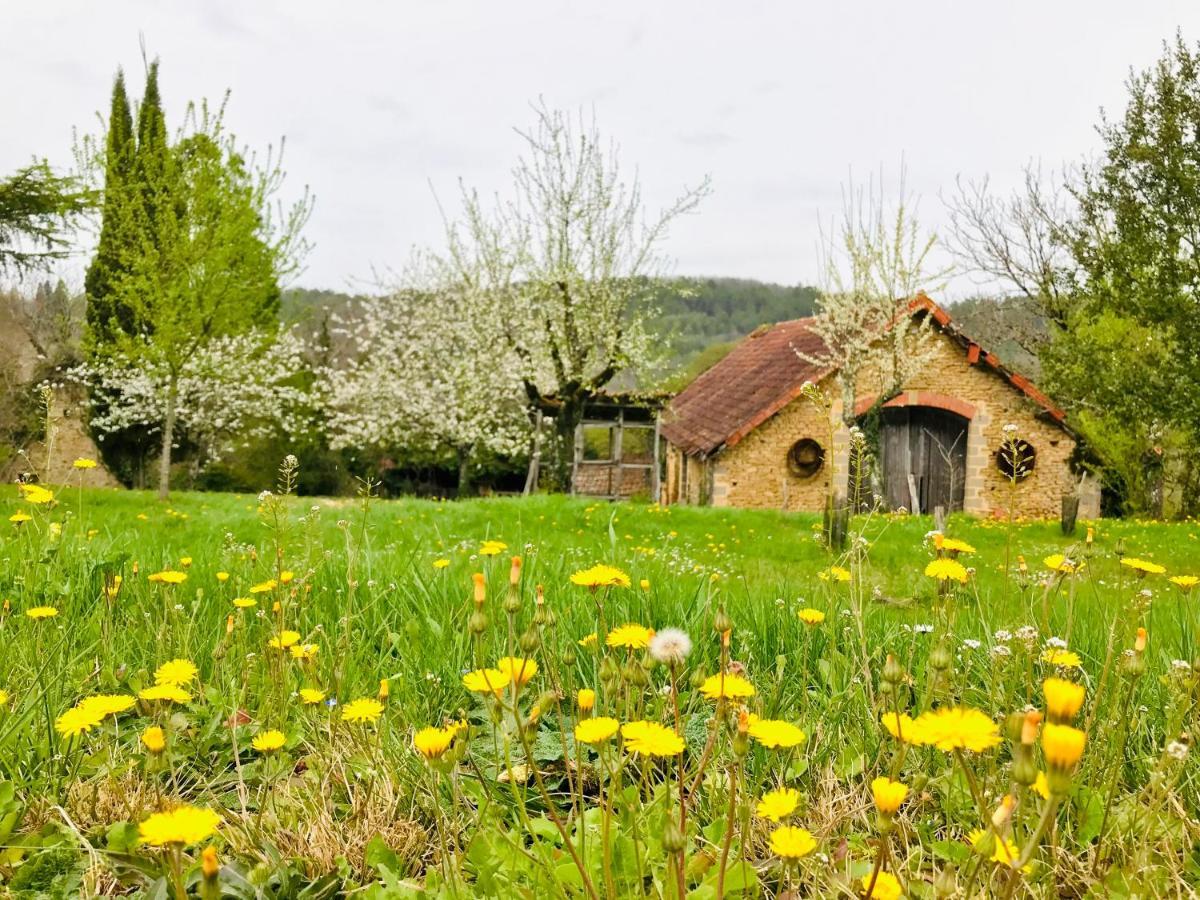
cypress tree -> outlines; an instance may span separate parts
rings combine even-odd
[[[123,207],[121,193],[130,189],[133,173],[135,146],[133,123],[123,72],[118,69],[113,86],[106,144],[104,197],[100,235],[97,250],[85,276],[85,289],[87,300],[86,318],[90,338],[94,343],[112,339],[110,327],[114,318],[127,326],[128,311],[123,316],[113,289],[117,274],[123,267],[124,248],[130,243],[129,222],[118,221],[117,210]]]

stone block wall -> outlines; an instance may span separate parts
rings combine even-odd
[[[892,403],[935,406],[956,412],[969,420],[966,456],[964,511],[981,516],[1006,516],[1011,502],[1015,516],[1026,518],[1058,518],[1063,496],[1077,490],[1079,478],[1069,463],[1076,442],[1068,432],[1046,416],[1041,408],[991,367],[970,363],[961,345],[941,333],[935,337],[931,357]],[[799,397],[740,441],[706,462],[685,457],[673,446],[668,449],[668,502],[710,502],[714,505],[812,511],[821,510],[832,477],[836,479],[839,492],[846,492],[848,435],[841,423],[841,403],[831,378],[820,385],[831,401],[830,421],[811,400]],[[995,458],[1003,440],[1003,425],[1016,424],[1017,436],[1032,445],[1038,455],[1033,471],[1014,486],[997,467]],[[814,476],[800,479],[788,469],[787,454],[794,441],[812,437],[826,449],[825,465]],[[698,469],[711,466],[712,499],[705,500],[698,488],[702,475],[689,469],[685,491],[670,492],[672,470],[681,473],[685,465]],[[868,370],[860,379],[858,409],[868,409],[883,380]],[[1081,493],[1080,519],[1099,516],[1099,491],[1093,479]],[[829,447],[831,424],[835,422],[832,452]]]

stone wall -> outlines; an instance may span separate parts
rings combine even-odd
[[[1071,435],[1040,412],[1041,408],[989,366],[970,364],[961,345],[941,333],[934,338],[933,355],[920,372],[904,385],[904,392],[893,404],[926,405],[950,409],[969,418],[965,482],[964,511],[981,516],[1007,516],[1010,499],[1016,516],[1026,518],[1058,518],[1063,496],[1077,490],[1078,478],[1068,462],[1076,444]],[[829,399],[834,427],[833,452],[829,452],[831,424],[812,401],[801,396],[732,447],[723,450],[712,461],[712,505],[820,511],[832,476],[841,492],[846,491],[848,434],[841,424],[841,403],[831,378],[819,385]],[[1016,424],[1018,437],[1031,443],[1038,456],[1032,473],[1013,487],[996,466],[996,455],[1003,438],[1003,425]],[[810,478],[797,477],[788,469],[787,454],[794,441],[812,437],[826,449],[825,465]],[[1093,480],[1082,492],[1079,516],[1085,519],[1099,516],[1099,489]],[[857,409],[868,409],[881,382],[878,373],[866,372],[861,379]],[[695,489],[667,497],[688,503],[702,502]],[[668,459],[680,455],[674,448],[669,448]]]

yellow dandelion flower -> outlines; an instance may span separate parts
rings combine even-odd
[[[913,735],[911,742],[917,744],[930,745],[946,752],[961,750],[980,752],[1000,744],[1001,738],[997,724],[983,712],[969,707],[948,707],[924,713],[913,722]]]
[[[577,642],[579,646],[586,647],[594,646],[597,640],[597,632],[591,632],[591,633],[578,640]]]
[[[278,586],[278,582],[272,578],[265,581],[254,585],[249,588],[249,592],[253,594],[264,593],[272,591]]]
[[[1076,652],[1058,648],[1047,648],[1041,655],[1042,661],[1051,665],[1071,669],[1077,669],[1081,667],[1081,658]]]
[[[801,621],[810,626],[814,626],[823,623],[826,617],[825,613],[819,610],[812,608],[806,608],[799,610],[798,615]]]
[[[816,848],[816,842],[811,833],[802,828],[790,826],[782,826],[774,830],[770,837],[771,850],[782,859],[789,861],[798,860],[811,854]]]
[[[449,567],[450,563],[450,560],[445,558],[440,558],[435,560],[432,564],[435,569],[443,569]]]
[[[672,729],[655,722],[645,721],[636,721],[621,725],[621,732],[626,750],[632,753],[649,756],[674,756],[683,752],[685,745],[683,738]]]
[[[168,812],[155,813],[140,824],[139,833],[142,842],[148,845],[158,847],[172,845],[187,846],[204,840],[216,833],[221,821],[219,815],[211,810],[184,805]]]
[[[286,737],[280,730],[268,730],[259,733],[252,740],[251,745],[254,750],[260,753],[268,754],[279,750],[286,744]]]
[[[140,737],[141,742],[149,752],[156,755],[162,753],[166,746],[166,741],[163,729],[159,726],[149,726],[142,733]]]
[[[496,556],[508,549],[506,543],[496,540],[486,540],[481,543],[478,551],[479,555],[491,557]]]
[[[52,606],[37,606],[26,610],[25,614],[29,619],[38,620],[56,617],[59,613],[58,609]]]
[[[1047,723],[1042,732],[1043,753],[1049,769],[1069,772],[1077,765],[1083,753],[1087,738],[1086,733],[1071,726],[1052,723]]]
[[[952,553],[958,553],[973,554],[977,552],[975,547],[963,540],[952,538],[943,538],[941,545],[943,550]]]
[[[318,704],[324,701],[326,696],[322,690],[311,688],[301,688],[298,693],[302,701],[305,705],[313,705]]]
[[[618,627],[610,631],[606,637],[606,643],[609,647],[633,649],[645,649],[653,636],[653,630],[638,624],[629,623]]]
[[[98,710],[79,706],[75,706],[61,714],[55,721],[54,726],[56,731],[63,737],[71,737],[85,733],[98,726],[104,719],[103,713]]]
[[[1085,688],[1081,685],[1057,678],[1048,678],[1043,683],[1043,690],[1046,702],[1046,709],[1051,722],[1062,723],[1067,723],[1074,719],[1082,705],[1085,697]]]
[[[1178,575],[1169,577],[1169,581],[1186,591],[1188,591],[1200,583],[1200,577],[1192,575]]]
[[[755,695],[755,688],[748,680],[740,676],[727,673],[721,673],[707,677],[698,690],[710,700],[727,699],[741,699],[750,697]]]
[[[851,572],[846,568],[839,566],[831,566],[826,569],[818,573],[818,578],[824,581],[831,581],[841,583],[847,583],[851,580],[852,576]]]
[[[35,505],[44,505],[53,502],[54,498],[54,492],[36,484],[21,484],[18,488],[24,500],[29,503]]]
[[[234,606],[240,609],[244,609],[251,608],[257,605],[256,599],[245,597],[234,598],[232,602]]]
[[[1143,576],[1149,574],[1163,574],[1167,571],[1164,566],[1148,561],[1137,558],[1125,557],[1120,560],[1121,565],[1134,570]]]
[[[299,642],[301,636],[300,633],[293,630],[283,630],[277,635],[269,639],[268,646],[273,649],[282,650],[290,648]]]
[[[594,708],[596,697],[596,693],[593,689],[584,688],[577,691],[577,704],[580,710],[584,712],[589,712]]]
[[[503,657],[497,663],[496,668],[507,676],[520,687],[529,682],[538,671],[538,666],[535,660],[516,657]]]
[[[189,703],[193,697],[178,685],[168,684],[158,684],[140,691],[138,697],[143,700],[150,701],[165,701],[177,703]]]
[[[631,583],[630,577],[624,571],[612,566],[600,564],[575,572],[570,577],[571,584],[596,589],[603,587],[612,587],[629,588]]]
[[[878,811],[887,817],[895,814],[907,796],[909,789],[907,785],[884,776],[879,776],[871,782],[872,797]]]
[[[382,703],[372,698],[362,698],[351,701],[342,707],[341,718],[347,722],[356,722],[373,723],[377,721],[383,713],[384,707]]]
[[[799,727],[785,721],[760,719],[756,719],[749,724],[748,735],[762,745],[771,749],[782,748],[790,748],[798,745],[806,740],[806,735]]]
[[[8,521],[16,525],[20,525],[24,523],[32,520],[32,516],[22,511],[17,511],[8,517]]]
[[[438,760],[450,748],[457,733],[458,729],[454,727],[446,728],[427,727],[415,732],[413,739],[413,748],[428,761]]]
[[[800,797],[799,791],[793,788],[779,788],[763,795],[756,806],[756,815],[774,822],[778,822],[793,813],[799,805]]]
[[[881,715],[881,722],[892,737],[913,744],[913,732],[914,720],[906,714],[902,713],[898,715],[894,712],[888,712]]]
[[[575,739],[579,742],[590,745],[597,745],[608,741],[616,734],[620,726],[616,719],[605,717],[599,717],[582,720],[576,724],[574,730]]]
[[[167,684],[180,686],[190,683],[198,676],[198,667],[188,659],[174,659],[158,667],[154,674],[155,683],[160,685]]]
[[[924,574],[940,582],[953,581],[965,584],[968,580],[968,573],[965,567],[956,560],[948,558],[938,558],[929,562],[924,570]]]
[[[898,900],[902,895],[902,889],[899,881],[894,874],[884,871],[879,871],[873,876],[869,873],[860,878],[862,900]],[[872,888],[872,880],[874,876],[874,884]]]
[[[511,678],[509,674],[498,669],[490,668],[472,671],[463,676],[463,684],[470,691],[480,693],[492,693],[498,695],[510,684]]]
[[[79,457],[81,458],[76,458],[72,464],[74,469],[91,469],[96,468],[97,464],[95,460],[89,458]]]
[[[987,846],[987,838],[991,835],[994,839],[994,849],[989,861],[1011,868],[1020,856],[1020,849],[1012,839],[996,837],[991,830],[977,829],[971,831],[967,837],[968,842],[976,852],[981,852]],[[1022,869],[1027,873],[1032,871],[1032,865],[1027,865]]]
[[[228,572],[223,571],[219,571],[215,573],[216,580],[221,583],[227,582],[230,576]]]
[[[306,643],[291,645],[289,649],[292,659],[299,661],[312,661],[319,651],[319,645],[314,643]]]
[[[166,570],[148,575],[148,581],[152,583],[158,583],[176,585],[182,583],[187,579],[187,575],[182,572],[174,570]]]

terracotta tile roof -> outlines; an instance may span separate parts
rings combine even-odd
[[[662,436],[689,455],[706,456],[725,447],[732,446],[797,397],[806,381],[818,382],[831,373],[800,358],[795,350],[819,357],[825,346],[820,337],[810,331],[811,317],[760,327],[677,395],[663,415],[661,427]],[[1045,414],[1065,428],[1065,414],[1024,377],[1004,366],[998,358],[961,333],[944,310],[922,293],[908,306],[911,315],[930,315],[939,328],[963,347],[969,365],[986,365],[1039,405]]]
[[[732,445],[796,397],[806,381],[818,381],[829,373],[799,358],[793,347],[812,355],[818,355],[824,350],[824,342],[808,328],[813,319],[805,318],[761,327],[744,339],[721,360],[698,377],[673,400],[662,421],[661,432],[673,444],[692,455],[706,455],[720,447]]]

